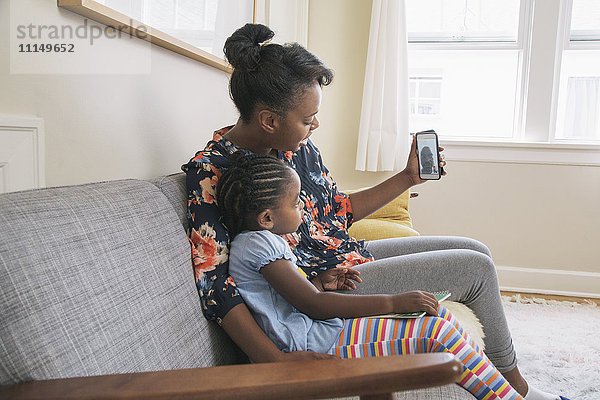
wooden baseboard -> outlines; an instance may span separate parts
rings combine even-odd
[[[529,293],[510,291],[501,290],[501,295],[508,296],[519,295],[524,298],[540,298],[548,300],[566,301],[579,303],[581,304],[594,303],[600,306],[600,299],[596,298],[592,298],[569,296],[555,295],[539,293]]]

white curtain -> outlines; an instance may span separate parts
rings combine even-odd
[[[395,170],[404,167],[410,147],[408,128],[408,109],[407,37],[404,0],[373,0],[369,40],[363,94],[356,163],[356,170],[381,171]]]
[[[599,136],[600,128],[600,77],[571,77],[568,79],[567,92],[567,102],[564,131],[564,136],[567,138],[592,139]]]

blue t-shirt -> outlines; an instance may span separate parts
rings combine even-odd
[[[295,264],[296,258],[283,238],[268,231],[245,231],[237,235],[231,243],[229,258],[229,272],[235,281],[242,297],[249,308],[258,324],[279,349],[286,352],[297,351],[312,351],[326,354],[335,343],[343,327],[343,320],[338,318],[323,320],[314,320],[297,310],[290,304],[269,284],[260,271],[262,267],[277,259],[287,259]]]

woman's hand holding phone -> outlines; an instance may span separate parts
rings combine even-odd
[[[419,175],[422,180],[439,180],[443,173],[443,166],[445,163],[440,151],[437,133],[433,130],[429,130],[416,133],[415,136],[417,157],[419,164]]]
[[[437,134],[433,131],[420,132],[414,135],[406,166],[403,172],[407,175],[414,185],[424,183],[432,179],[439,179],[447,173],[444,169],[446,165],[443,152],[445,149],[437,144]],[[432,157],[438,157],[437,163],[428,155],[429,151],[425,150],[422,158],[428,158],[424,166],[420,159],[419,154],[419,146],[422,153],[425,147],[428,147]],[[423,135],[428,136],[429,142],[421,140]],[[432,147],[434,150],[437,145],[437,151],[433,151]]]

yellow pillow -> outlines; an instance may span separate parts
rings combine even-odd
[[[404,219],[404,217],[408,216],[408,204],[410,192],[407,190],[399,196],[383,207],[371,214],[366,218],[374,219],[378,219],[382,218],[389,219]]]
[[[394,237],[419,236],[418,232],[412,229],[412,221],[408,209],[408,204],[410,196],[409,189],[386,205],[367,217],[354,223],[349,230],[349,235],[358,239],[373,240]],[[348,194],[362,189],[344,191]]]
[[[383,219],[392,220],[404,223],[411,227],[412,227],[412,222],[408,210],[408,204],[410,196],[410,191],[407,190],[390,202],[378,210],[366,217],[368,219]],[[343,192],[349,194],[360,191],[366,188],[351,190],[343,190]]]
[[[420,234],[410,227],[404,224],[383,219],[382,220],[366,218],[365,219],[355,222],[348,230],[350,236],[360,240],[363,239],[368,241],[396,237],[418,236]]]

